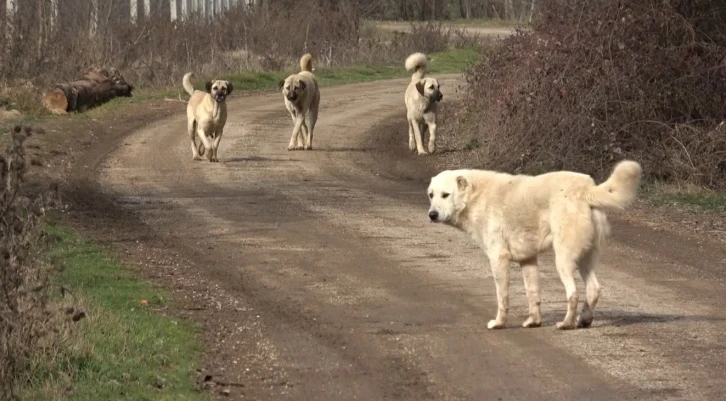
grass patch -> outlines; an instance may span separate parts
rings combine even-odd
[[[59,236],[60,240],[50,251],[50,256],[67,266],[58,278],[59,282],[71,289],[88,317],[77,324],[73,338],[67,340],[68,349],[58,350],[56,357],[35,361],[36,373],[30,380],[29,387],[22,395],[22,399],[37,400],[209,400],[208,394],[195,391],[195,359],[201,351],[197,337],[198,329],[189,322],[162,315],[153,310],[163,307],[168,298],[168,293],[136,278],[133,272],[92,244],[77,238],[67,229],[51,225],[48,229],[49,233]],[[143,306],[141,300],[147,300],[149,305]]]
[[[670,184],[666,184],[655,182],[648,182],[643,187],[642,192],[645,200],[656,206],[666,206],[678,209],[696,212],[709,213],[726,214],[726,192],[712,191],[691,185],[686,184],[680,185]]]

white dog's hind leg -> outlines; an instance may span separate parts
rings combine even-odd
[[[489,259],[495,282],[498,305],[497,315],[495,319],[489,321],[487,325],[488,329],[498,329],[503,328],[506,323],[508,312],[508,295],[509,277],[511,261],[510,255],[504,251],[499,250],[490,253]]]
[[[566,330],[575,328],[575,320],[578,301],[578,297],[574,274],[577,268],[576,259],[572,253],[567,249],[555,249],[556,259],[556,267],[562,282],[565,288],[567,300],[567,311],[564,320],[556,324],[557,329]]]
[[[537,258],[535,258],[522,262],[521,267],[524,281],[524,285],[528,299],[529,309],[529,318],[523,323],[523,327],[528,328],[539,327],[541,323],[540,305],[541,305],[540,295],[539,276]]]
[[[586,302],[584,303],[577,320],[577,327],[590,327],[594,319],[594,309],[598,301],[600,292],[600,286],[594,271],[597,260],[597,250],[592,250],[583,256],[578,265],[582,278],[586,285]]]

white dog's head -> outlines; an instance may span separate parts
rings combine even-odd
[[[427,192],[430,202],[429,217],[432,222],[438,222],[454,224],[461,212],[465,209],[471,190],[471,184],[462,170],[446,170],[433,177],[428,188]]]
[[[443,99],[443,95],[440,90],[440,84],[436,78],[423,78],[415,84],[417,91],[423,96],[434,102],[438,102]]]

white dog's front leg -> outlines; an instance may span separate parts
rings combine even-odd
[[[215,135],[212,146],[212,153],[213,151],[212,159],[209,160],[213,162],[217,162],[219,161],[217,155],[218,148],[221,141],[222,135],[223,134],[222,130],[219,130]]]
[[[436,135],[436,131],[437,127],[435,122],[429,122],[428,125],[429,136],[428,147],[428,152],[432,154],[435,153],[436,149],[435,141]]]
[[[305,147],[305,143],[307,143],[309,134],[309,131],[304,119],[303,120],[301,127],[300,135],[298,135],[297,140],[297,148],[302,149]]]
[[[490,254],[489,258],[492,271],[495,282],[498,307],[496,319],[489,321],[487,325],[488,329],[499,329],[504,327],[506,323],[508,312],[508,293],[509,277],[511,261],[510,255],[504,251],[501,250]]]
[[[293,130],[288,147],[288,151],[295,150],[299,150],[303,148],[297,146],[297,140],[304,122],[304,118],[298,113],[295,118],[295,124]]]
[[[197,130],[197,134],[205,149],[205,152],[209,160],[211,161],[213,156],[211,149],[211,145],[203,129],[202,130],[201,128]]]
[[[422,142],[422,137],[421,130],[419,122],[414,120],[412,123],[414,131],[415,139],[416,143],[416,147],[418,155],[425,155],[426,153],[423,147]]]
[[[410,119],[408,119],[409,131],[409,148],[411,152],[415,152],[417,147],[416,148],[416,143],[414,137],[414,133],[413,126],[414,122]]]

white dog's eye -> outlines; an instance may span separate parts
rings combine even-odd
[[[447,198],[450,194],[448,193],[442,193],[442,195],[441,195],[443,199]]]
[[[431,198],[432,199],[434,195],[433,192],[429,194],[429,198]]]

